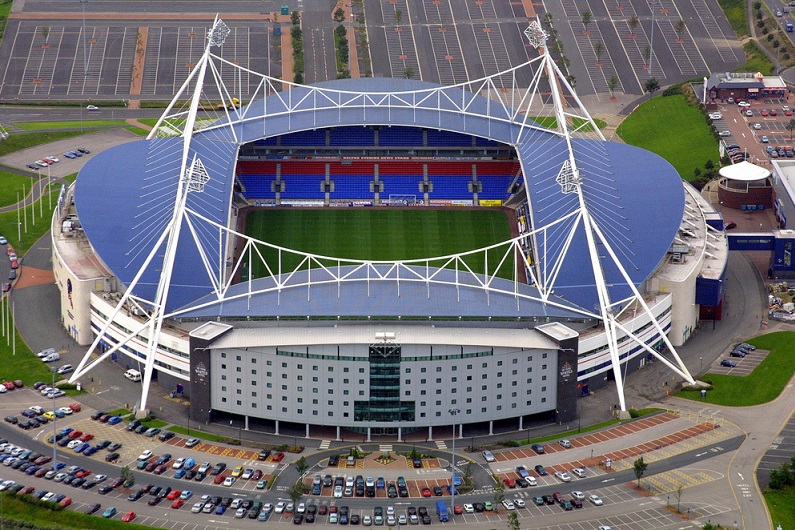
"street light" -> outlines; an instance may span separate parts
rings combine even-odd
[[[455,461],[456,463],[455,449],[456,431],[455,433],[456,424],[455,420],[458,413],[460,413],[460,409],[455,408],[448,411],[453,417],[452,433],[453,437],[452,442],[451,481],[450,494],[451,492],[451,505],[452,515],[455,515],[455,506],[454,502],[455,492]]]
[[[653,45],[654,30],[655,20],[655,8],[657,4],[656,0],[649,3],[652,10],[652,19],[650,39],[649,67],[649,78],[652,78],[652,66],[654,54]]]
[[[88,0],[80,0],[82,8],[82,21],[83,45],[84,67],[84,79],[87,75],[87,51],[86,47],[87,43],[86,38],[86,29],[85,10],[85,6]]]
[[[51,399],[52,403],[53,420],[53,438],[52,442],[53,448],[53,469],[57,463],[57,445],[56,434],[57,416],[55,413],[55,409],[56,403],[55,399]],[[53,369],[52,378],[53,383],[52,385],[55,389],[55,372]]]

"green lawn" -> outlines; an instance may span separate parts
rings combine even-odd
[[[0,171],[0,207],[15,204],[19,198],[24,197],[23,190],[23,185],[25,191],[29,191],[31,186],[34,182],[33,178],[9,172]]]
[[[128,125],[125,120],[87,120],[85,121],[66,121],[44,122],[29,122],[15,123],[14,125],[20,129],[34,131],[40,130],[61,129],[74,129],[82,127],[89,128],[112,127],[123,127]]]
[[[778,396],[795,372],[795,355],[791,355],[795,348],[795,332],[782,331],[760,336],[748,341],[758,348],[771,351],[764,360],[751,374],[743,377],[708,373],[701,379],[712,384],[715,388],[707,392],[706,400],[702,400],[699,392],[689,391],[680,391],[676,396],[719,405],[736,406],[750,406],[769,402]],[[756,352],[749,355],[758,355]]]
[[[718,0],[719,4],[736,34],[741,37],[749,35],[748,19],[746,2],[742,0]]]
[[[703,111],[688,104],[684,96],[676,95],[667,97],[658,96],[642,104],[624,120],[617,130],[618,134],[626,143],[647,149],[659,155],[673,165],[683,179],[693,180],[695,167],[702,168],[707,160],[719,161],[718,143],[711,128],[706,122]]]
[[[4,335],[0,335],[0,354],[3,358],[3,362],[0,366],[0,381],[21,379],[28,387],[37,381],[52,382],[52,373],[49,369],[48,364],[44,363],[33,355],[13,326],[15,336],[15,348],[12,340]],[[0,304],[0,310],[6,317],[9,312],[7,298],[3,298]]]
[[[548,117],[533,117],[532,119],[536,122],[545,127],[552,129],[557,128],[557,118],[550,116]],[[572,121],[572,127],[583,127],[577,132],[591,132],[592,130],[591,126],[582,118],[574,118]],[[603,129],[607,124],[604,120],[594,119],[594,122],[599,129]]]
[[[185,427],[172,425],[167,430],[190,437],[196,438],[212,442],[221,442],[228,439],[228,437],[221,436],[201,431],[194,428],[190,429],[190,430]]]
[[[779,523],[783,529],[795,528],[795,488],[791,488],[783,491],[772,490],[768,489],[764,491],[764,496],[770,512],[774,529]]]
[[[392,260],[421,258],[446,255],[475,249],[510,239],[510,233],[506,215],[499,210],[462,210],[375,208],[350,209],[346,208],[317,210],[295,208],[258,210],[249,213],[247,220],[247,234],[265,241],[289,248],[334,257],[368,260]],[[298,257],[283,256],[284,267],[294,267],[298,262]],[[481,254],[466,260],[472,267],[482,267]],[[489,259],[490,269],[496,263],[501,252],[490,252]],[[265,252],[268,263],[276,263],[277,252]],[[500,276],[511,277],[510,266],[503,266]],[[255,269],[255,276],[263,276],[265,271],[260,267]],[[440,262],[431,266],[441,266]]]
[[[91,131],[56,131],[52,132],[10,133],[8,140],[0,141],[0,156],[24,149],[64,139],[76,137]]]
[[[115,504],[119,513],[112,519],[105,519],[100,516],[105,509],[115,503],[107,503],[103,501],[103,505],[97,515],[88,515],[80,513],[70,508],[58,510],[51,510],[33,502],[23,502],[23,498],[3,491],[0,495],[2,510],[2,517],[7,520],[3,523],[4,528],[70,529],[102,530],[111,529],[144,529],[148,527],[132,523],[125,523],[120,521],[121,516],[127,510],[132,509],[123,502]]]

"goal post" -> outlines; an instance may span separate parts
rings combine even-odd
[[[390,194],[388,197],[388,203],[391,205],[404,206],[417,204],[417,199],[416,195],[402,194]]]

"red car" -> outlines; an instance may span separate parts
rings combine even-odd
[[[13,382],[9,381],[1,383],[9,390],[12,390],[16,388],[16,386]]]
[[[92,474],[92,470],[83,469],[75,474],[76,477],[80,478],[84,478]]]
[[[761,115],[761,116],[765,117],[769,115],[769,113],[767,109],[762,109],[760,113]]]
[[[15,251],[13,247],[9,245],[8,247],[7,245],[7,255],[15,254]]]
[[[463,514],[463,509],[461,505],[455,505],[454,508],[454,514],[461,515],[459,514]]]
[[[221,474],[219,474],[214,478],[213,483],[217,485],[220,484],[222,484],[226,477],[225,475]]]
[[[9,282],[5,282],[3,283],[2,292],[9,292],[11,289],[11,283]]]
[[[770,116],[776,116],[777,114],[777,113],[775,109],[771,109],[770,112]]]
[[[32,486],[28,486],[20,490],[19,494],[29,494],[33,493],[34,490],[35,492],[35,487]]]
[[[509,488],[516,488],[516,482],[514,479],[510,478],[505,478],[503,481],[504,485]]]
[[[19,268],[19,264],[17,259],[11,259],[10,263],[11,269],[17,269]]]
[[[153,471],[153,473],[156,475],[161,475],[166,471],[167,467],[168,466],[162,465],[158,465]]]
[[[256,470],[252,475],[251,480],[254,481],[258,481],[262,479],[263,473],[261,470]]]
[[[83,432],[78,430],[75,430],[71,432],[66,436],[70,439],[75,439],[80,437],[84,434]]]
[[[80,412],[81,410],[81,405],[78,403],[72,403],[67,406],[75,412]]]
[[[172,510],[173,509],[180,509],[185,503],[185,501],[181,499],[176,499],[171,505]]]
[[[792,110],[788,109],[787,109],[783,111],[786,116],[791,116],[793,115]]]
[[[565,500],[561,493],[560,492],[556,492],[552,494],[553,500],[559,504],[561,504]]]
[[[129,511],[122,516],[121,521],[126,522],[130,522],[134,520],[136,516],[135,512]]]
[[[166,497],[167,500],[174,500],[178,498],[181,495],[182,491],[180,490],[172,490]]]
[[[72,504],[72,500],[70,497],[66,497],[62,499],[59,504],[63,507],[67,507]]]
[[[274,462],[281,462],[283,459],[285,455],[283,452],[278,451],[274,451],[271,455],[271,460]]]
[[[84,442],[87,442],[93,439],[95,435],[88,433],[85,434],[83,434],[79,439]]]
[[[423,497],[431,497],[432,493],[429,487],[423,487],[421,492]]]

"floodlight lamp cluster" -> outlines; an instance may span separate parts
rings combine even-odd
[[[532,20],[524,33],[533,47],[537,49],[544,45],[549,36],[548,33],[543,30],[538,20]]]

